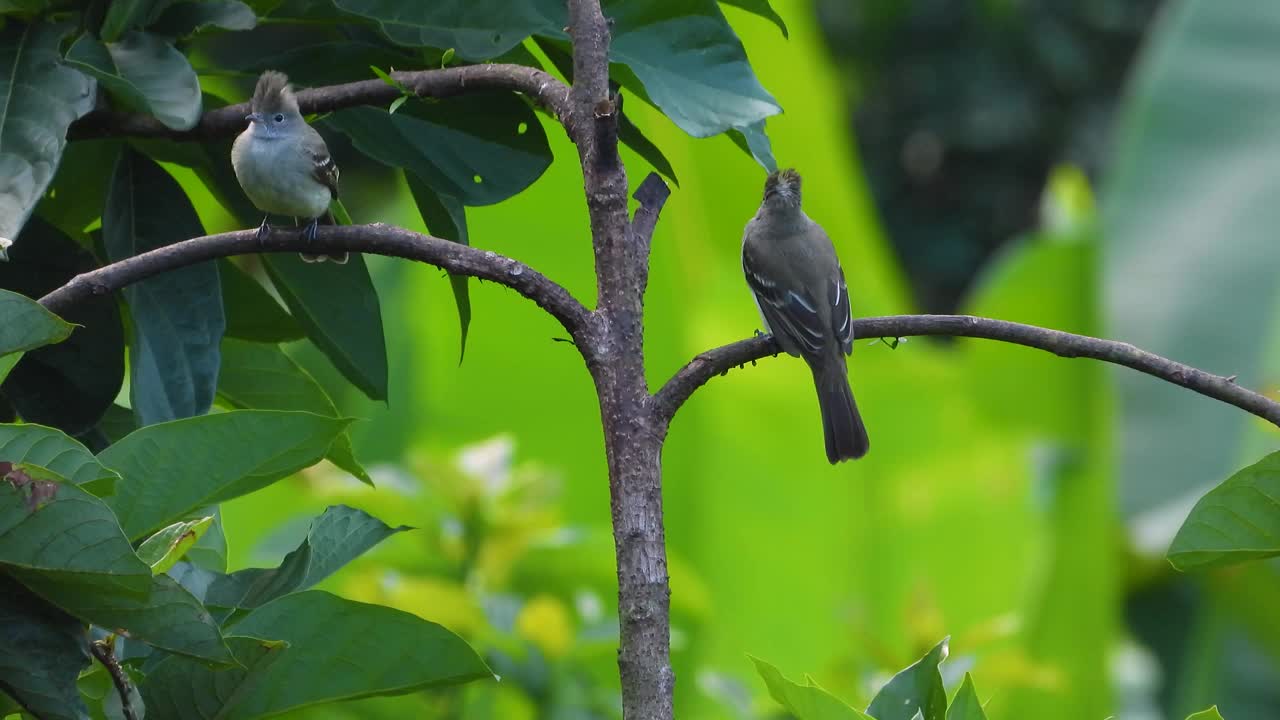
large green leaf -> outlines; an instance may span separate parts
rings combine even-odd
[[[1181,0],[1167,4],[1131,78],[1103,196],[1105,290],[1108,333],[1143,348],[1217,374],[1238,376],[1240,384],[1255,388],[1273,385],[1273,368],[1265,362],[1271,329],[1279,326],[1280,295],[1274,272],[1280,257],[1274,231],[1280,222],[1280,164],[1261,160],[1280,155],[1280,126],[1271,120],[1280,113],[1280,85],[1274,80],[1280,62],[1280,3],[1233,3],[1214,0]],[[1205,399],[1181,388],[1126,371],[1115,374],[1122,410],[1119,478],[1124,478],[1123,505],[1128,513],[1149,509],[1198,490],[1239,467],[1241,443],[1252,419],[1235,408]]]
[[[269,69],[275,69],[286,73],[292,82],[300,86],[326,85],[371,79],[370,66],[400,70],[425,69],[420,55],[391,45],[353,40],[343,40],[303,45],[285,48],[262,48],[262,52],[255,54],[240,52],[228,53],[227,62],[231,68],[242,71],[259,73]]]
[[[99,33],[103,40],[113,42],[132,29],[148,25],[168,5],[174,0],[114,0],[109,5]]]
[[[132,323],[130,402],[140,424],[145,425],[207,413],[216,390],[220,343],[225,323],[217,265],[210,261],[172,270],[131,285],[124,290]],[[205,235],[197,214],[179,184],[161,166],[130,148],[125,146],[116,165],[103,222],[104,247],[110,260],[118,261],[186,239]]]
[[[1244,561],[1280,556],[1280,452],[1276,452],[1235,473],[1199,500],[1178,532],[1168,552],[1168,558],[1175,568],[1183,571],[1225,565]]]
[[[197,125],[202,111],[202,100],[198,78],[184,55],[162,38],[145,32],[130,31],[118,42],[105,44],[88,34],[82,35],[67,52],[66,60],[69,65],[97,79],[101,85],[123,109],[151,115],[173,130],[187,130]]]
[[[438,0],[434,2],[406,3],[395,0],[333,0],[339,9],[377,21],[390,39],[403,45],[453,48],[460,57],[475,61],[491,59],[506,52],[519,44],[534,31],[549,26],[548,10],[556,16],[563,16],[563,10],[550,0]]]
[[[979,700],[970,675],[966,673],[961,687],[957,692],[946,714],[946,720],[988,720]]]
[[[289,595],[262,606],[230,627],[235,634],[284,640],[290,645],[281,658],[264,670],[265,676],[227,715],[227,720],[245,720],[330,701],[409,692],[493,677],[483,661],[461,638],[436,624],[396,609],[354,602],[315,590]]]
[[[79,673],[90,665],[88,634],[84,624],[38,598],[7,576],[0,574],[0,690],[17,700],[28,713],[46,720],[87,720],[89,716],[75,684]]]
[[[305,337],[302,328],[256,280],[234,263],[226,259],[220,259],[217,264],[226,319],[225,336],[263,343],[274,343],[295,340]]]
[[[789,32],[782,17],[771,7],[769,0],[720,0],[721,4],[735,6],[769,20],[776,25],[785,37],[789,37]]]
[[[232,707],[254,689],[265,676],[265,669],[282,657],[289,644],[279,641],[263,640],[256,638],[233,636],[226,640],[240,666],[214,672],[199,662],[179,657],[169,657],[157,664],[154,670],[147,675],[140,688],[150,717],[154,720],[166,719],[185,720],[194,716],[201,718],[226,718],[225,710]]]
[[[0,326],[0,356],[30,350],[62,341],[70,335],[72,326],[31,299],[19,294],[0,289],[0,317],[4,318],[4,322]]]
[[[771,697],[799,720],[875,720],[867,715],[853,708],[815,684],[811,678],[806,678],[808,684],[802,685],[788,679],[774,666],[760,659],[751,657],[757,671],[764,681]]]
[[[949,639],[944,639],[919,660],[895,675],[877,694],[868,707],[867,713],[878,720],[914,720],[918,713],[923,716],[923,720],[944,720],[947,708],[947,698],[938,666],[947,656]]]
[[[311,340],[352,383],[373,400],[387,399],[387,353],[379,301],[363,257],[355,253],[345,265],[330,263],[305,263],[296,254],[267,254],[264,259],[269,276],[297,322],[302,326]]]
[[[123,480],[117,484],[117,495],[107,499],[130,538],[138,538],[203,506],[246,494],[320,461],[334,439],[347,427],[349,420],[330,418],[309,413],[259,410],[239,410],[153,425],[137,430],[98,454],[102,463],[120,472]]]
[[[483,92],[433,102],[409,101],[394,114],[375,108],[354,108],[335,113],[325,121],[346,134],[363,153],[389,166],[406,168],[431,185],[437,192],[455,197],[465,205],[487,205],[501,202],[530,186],[550,165],[552,157],[542,125],[533,109],[517,95],[503,92]]]
[[[20,230],[53,177],[66,142],[66,130],[72,122],[93,108],[95,84],[92,79],[59,63],[59,43],[70,25],[40,22],[30,25],[10,20],[0,31],[0,112],[0,240],[16,241]],[[5,251],[0,248],[0,261]]]
[[[103,466],[93,454],[79,442],[56,429],[30,424],[0,424],[0,461],[34,464],[48,469],[76,485],[97,487],[106,484],[113,484],[120,479],[116,472]]]
[[[222,361],[218,389],[219,394],[235,407],[249,409],[297,410],[330,417],[339,417],[339,411],[319,383],[277,345],[227,339],[223,341]],[[332,462],[367,484],[373,484],[367,472],[355,458],[349,435],[345,431],[335,439],[326,456]]]
[[[238,0],[190,0],[172,4],[161,13],[155,22],[149,26],[148,31],[161,35],[172,37],[180,37],[194,34],[211,27],[236,31],[250,30],[256,26],[257,18],[251,7]]]
[[[79,326],[65,342],[27,352],[0,389],[19,414],[27,421],[52,426],[74,435],[93,427],[118,395],[124,377],[124,340],[119,311],[114,296],[100,296],[86,299],[63,312],[65,320]],[[97,267],[95,260],[74,242],[39,218],[33,218],[22,231],[24,240],[10,250],[10,263],[0,263],[0,286],[37,299],[77,275]]]
[[[149,567],[137,557],[110,509],[100,500],[72,484],[41,479],[49,474],[25,465],[33,480],[21,488],[10,482],[0,482],[0,564],[12,571],[23,569],[35,571],[91,595],[101,592],[115,592],[144,598],[151,584]],[[38,493],[36,485],[43,485],[47,490]]]
[[[464,207],[456,198],[438,193],[428,184],[411,172],[405,172],[405,178],[419,212],[429,231],[435,236],[465,245],[470,245]],[[471,317],[471,306],[469,292],[468,277],[450,274],[449,278],[459,316],[461,344],[459,362],[465,357],[466,343]]]
[[[345,506],[331,506],[318,518],[313,521],[304,541],[286,556],[278,567],[270,569],[253,568],[239,571],[219,578],[209,585],[204,601],[213,606],[232,608],[255,608],[280,597],[312,587],[349,562],[394,534],[412,529],[406,526],[393,528],[360,510]]]
[[[25,570],[14,570],[13,574],[21,583],[40,596],[71,614],[99,627],[124,630],[129,637],[171,652],[222,665],[230,664],[234,661],[213,618],[192,594],[167,575],[151,576],[149,589],[141,595],[123,592],[116,588],[97,585],[91,587],[50,574]]]

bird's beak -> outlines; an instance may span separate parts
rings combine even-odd
[[[263,122],[263,116],[259,113],[251,113],[245,116],[245,120],[251,123],[259,123]]]

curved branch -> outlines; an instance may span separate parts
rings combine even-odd
[[[435,70],[392,72],[391,76],[420,97],[444,98],[476,90],[505,90],[522,93],[554,114],[573,137],[569,88],[557,78],[537,68],[510,64],[483,64]],[[229,137],[244,129],[248,102],[205,111],[196,127],[186,131],[177,131],[167,127],[151,116],[102,110],[92,112],[71,125],[67,137],[73,140],[115,136],[163,138],[182,140],[205,140]],[[296,94],[303,113],[328,112],[363,105],[388,104],[403,93],[379,78],[302,90]]]
[[[1131,368],[1239,408],[1280,426],[1280,403],[1236,384],[1233,378],[1218,376],[1140,349],[1127,343],[1102,339],[1001,320],[959,315],[907,315],[855,319],[854,335],[860,338],[924,336],[950,336],[989,339],[1037,348],[1067,358],[1091,358]],[[711,378],[732,368],[780,352],[770,335],[762,335],[701,353],[675,374],[652,398],[652,408],[661,422],[669,422],[679,408],[694,392]]]
[[[256,230],[243,230],[194,238],[150,251],[82,274],[40,299],[42,305],[56,314],[89,297],[103,295],[164,272],[197,263],[227,256],[265,252],[307,251],[316,253],[351,252],[391,256],[428,263],[453,273],[492,281],[510,288],[539,305],[558,320],[570,334],[581,352],[586,353],[591,349],[592,314],[563,287],[524,264],[494,252],[482,250],[384,224],[355,226],[321,226],[314,243],[310,243],[294,228],[275,229],[260,243],[256,238]]]

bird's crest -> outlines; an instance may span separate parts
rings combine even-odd
[[[279,111],[297,113],[299,110],[297,101],[286,75],[278,71],[268,70],[261,75],[257,83],[254,94],[251,100],[251,108],[253,112],[264,113],[270,113]]]
[[[801,177],[796,170],[788,168],[771,173],[766,179],[764,191],[764,198],[766,202],[776,202],[788,205],[798,205],[801,197]]]

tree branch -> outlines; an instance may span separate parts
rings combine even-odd
[[[314,244],[303,238],[300,231],[292,228],[274,228],[261,244],[256,238],[256,230],[244,230],[194,238],[150,251],[82,274],[40,299],[40,303],[57,314],[82,300],[116,291],[131,284],[174,269],[222,257],[263,252],[297,252],[330,253],[344,251],[398,257],[434,265],[454,274],[489,280],[512,289],[539,305],[558,320],[570,334],[579,350],[588,356],[595,344],[592,340],[594,326],[590,312],[564,288],[526,265],[504,256],[388,225],[375,224],[355,226],[320,226]]]
[[[1280,426],[1280,403],[1236,384],[1233,378],[1218,376],[1140,349],[1130,344],[1006,321],[962,315],[907,315],[854,319],[854,336],[860,338],[930,336],[968,337],[995,340],[1040,349],[1067,358],[1090,358],[1128,367],[1239,408]],[[653,408],[660,422],[668,423],[691,394],[716,375],[726,373],[728,369],[781,352],[771,336],[763,335],[730,344],[699,354],[673,376],[653,397]]]
[[[510,64],[483,64],[435,70],[392,72],[391,76],[420,97],[444,98],[478,90],[505,90],[524,94],[556,116],[575,140],[568,87],[557,78],[537,68]],[[232,136],[246,128],[245,116],[250,110],[247,102],[206,111],[196,126],[188,131],[174,131],[151,116],[101,110],[90,113],[70,126],[67,138],[74,140],[119,136],[163,138],[201,141]],[[329,112],[357,106],[389,103],[401,95],[401,91],[378,78],[362,81],[302,90],[296,94],[303,113]]]

